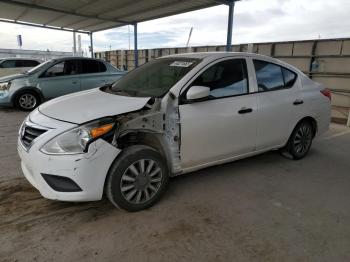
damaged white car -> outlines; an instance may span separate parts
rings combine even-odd
[[[42,105],[27,117],[20,128],[18,146],[23,173],[32,185],[38,189],[43,196],[49,199],[67,201],[89,201],[100,200],[105,194],[114,205],[129,211],[137,211],[152,206],[163,194],[170,177],[276,149],[284,149],[295,159],[301,159],[308,153],[314,137],[328,129],[330,120],[330,91],[311,80],[296,68],[273,58],[246,53],[196,53],[163,57],[148,63],[134,70],[113,85],[60,97]]]

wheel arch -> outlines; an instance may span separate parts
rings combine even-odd
[[[161,154],[168,165],[168,167],[170,167],[172,162],[171,155],[167,150],[168,147],[162,135],[163,134],[156,133],[151,131],[143,130],[131,130],[121,135],[117,140],[117,144],[118,148],[123,149],[133,145],[142,145],[150,147],[154,149]]]
[[[16,91],[15,92],[12,96],[11,101],[12,104],[15,105],[15,101],[17,97],[21,94],[25,93],[26,92],[33,92],[38,95],[40,100],[39,102],[42,103],[44,101],[44,97],[42,93],[38,88],[29,86],[20,89]]]
[[[170,167],[172,162],[170,153],[166,152],[165,148],[167,148],[165,143],[162,138],[161,134],[155,133],[150,131],[142,130],[143,131],[137,130],[129,130],[122,135],[117,138],[117,147],[122,150],[110,165],[107,174],[105,178],[103,190],[104,195],[106,191],[106,185],[110,171],[114,163],[122,154],[125,149],[136,145],[140,145],[149,147],[155,150],[161,154],[168,165],[169,175],[172,176],[171,169]]]
[[[312,127],[313,131],[313,139],[316,135],[318,130],[318,127],[317,122],[315,118],[311,116],[306,116],[302,118],[295,124],[288,137],[288,141],[289,139],[298,125],[303,122],[306,121],[310,123]]]
[[[310,116],[306,116],[299,120],[297,124],[295,125],[294,130],[296,126],[300,124],[300,123],[305,121],[310,123],[312,127],[313,131],[313,139],[316,135],[318,130],[317,120],[314,117]]]

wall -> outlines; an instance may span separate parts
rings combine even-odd
[[[72,56],[72,52],[51,51],[30,50],[20,49],[0,49],[0,58],[14,57],[23,58],[34,58],[44,60],[46,61],[55,58],[59,58],[63,57]]]
[[[334,121],[341,123],[346,123],[350,124],[349,109],[350,111],[350,38],[345,39],[314,40],[285,42],[267,43],[243,44],[233,46],[233,51],[244,52],[248,51],[278,58],[297,67],[316,81],[324,84],[332,90],[332,116]],[[200,52],[225,51],[225,46],[199,46],[201,47],[183,48],[166,48],[139,50],[139,64],[142,64],[158,57],[174,54],[190,52]],[[121,69],[132,70],[134,67],[134,50],[116,50],[114,51],[99,52],[95,53],[95,57],[103,59],[111,63]]]

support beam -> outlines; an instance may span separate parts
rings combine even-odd
[[[73,32],[73,56],[76,56],[76,50],[77,52],[76,43],[76,32]]]
[[[233,21],[234,11],[235,1],[232,0],[229,5],[228,23],[227,33],[227,37],[226,50],[228,52],[232,51],[232,39]]]
[[[137,27],[137,23],[135,23],[134,26],[134,52],[135,68],[138,67],[138,36]]]
[[[93,33],[90,33],[90,44],[91,58],[94,58],[94,54],[93,41]]]

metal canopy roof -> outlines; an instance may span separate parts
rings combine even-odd
[[[90,33],[118,27],[177,14],[209,7],[221,4],[228,4],[236,0],[136,0],[0,0],[0,21],[69,31],[73,31],[85,33]]]

